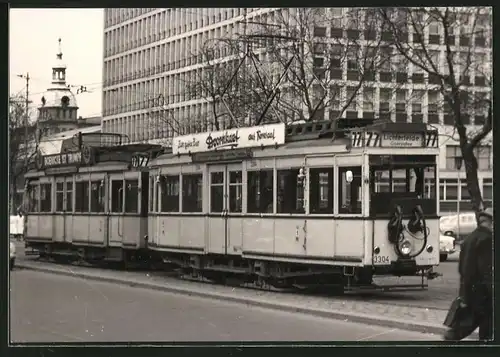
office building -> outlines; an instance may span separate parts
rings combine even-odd
[[[200,52],[208,41],[233,38],[264,28],[254,23],[273,23],[277,11],[288,11],[282,8],[118,8],[104,10],[103,131],[127,134],[131,142],[152,141],[166,142],[182,128],[182,133],[213,130],[210,103],[187,90],[185,85],[201,79],[200,73],[205,65]],[[386,48],[384,55],[391,59],[381,65],[370,80],[365,81],[342,116],[347,117],[371,117],[388,118],[397,122],[424,122],[436,126],[442,134],[441,176],[440,189],[443,210],[453,210],[459,200],[468,201],[467,192],[459,181],[465,177],[465,172],[456,173],[457,142],[445,135],[453,123],[453,118],[446,114],[447,109],[439,89],[438,81],[418,67],[398,56],[394,48]],[[364,26],[368,21],[369,11],[354,12],[348,8],[323,8],[325,18],[335,20],[327,23],[319,21],[310,29],[319,42],[311,52],[312,72],[330,76],[329,91],[340,93],[326,108],[316,111],[313,120],[334,119],[355,91],[358,81],[354,80],[359,64],[354,57],[340,63],[324,56],[326,52],[330,55],[339,38],[360,38],[359,45],[366,45],[373,35]],[[471,60],[476,64],[464,79],[470,88],[470,95],[476,97],[488,94],[491,90],[488,81],[492,60],[490,15],[485,14],[475,19],[471,18],[462,21],[462,25],[454,28],[454,37],[450,37],[450,43],[456,51],[457,71],[468,57],[463,49],[472,48]],[[439,25],[430,24],[424,32],[431,57],[442,69],[446,69],[446,46]],[[480,185],[487,200],[491,200],[492,170],[492,145],[484,145],[478,152]],[[217,50],[214,56],[227,64],[233,65],[238,54],[229,48]],[[485,113],[481,110],[473,111],[464,116],[465,123],[472,126],[483,123]],[[408,25],[408,41],[413,42],[416,36]],[[475,35],[470,35],[470,26],[474,22],[478,30]],[[222,127],[227,127],[229,121],[224,121]],[[326,65],[331,71],[323,71]],[[356,16],[356,21],[347,20]],[[260,51],[259,58],[265,57]]]

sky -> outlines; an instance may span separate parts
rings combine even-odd
[[[26,81],[16,75],[29,73],[31,79],[29,84],[31,105],[34,109],[39,106],[44,92],[50,85],[53,65],[58,51],[58,38],[62,40],[63,59],[67,66],[66,74],[67,84],[77,86],[86,85],[88,93],[79,94],[75,96],[79,107],[78,115],[84,117],[96,116],[101,115],[102,86],[103,38],[103,9],[10,9],[9,54],[9,74],[10,94],[14,95],[20,92],[24,94]],[[77,88],[73,88],[73,93],[76,94]]]

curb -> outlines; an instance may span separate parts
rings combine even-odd
[[[107,277],[78,272],[71,272],[62,270],[31,266],[32,265],[16,264],[18,268],[65,276],[70,276],[97,281],[118,284],[136,288],[141,288],[197,297],[208,298],[214,300],[222,300],[230,302],[288,312],[305,314],[318,317],[345,321],[396,329],[400,329],[428,334],[443,335],[447,328],[440,325],[384,318],[383,316],[363,315],[352,312],[344,312],[322,309],[317,309],[290,305],[286,304],[272,303],[256,298],[233,296],[228,296],[218,293],[193,290],[144,282],[131,281],[123,278],[115,277]],[[478,339],[476,331],[469,337],[473,339]]]

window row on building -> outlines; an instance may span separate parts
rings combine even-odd
[[[477,160],[478,166],[478,171],[488,171],[493,169],[493,157],[492,146],[488,145],[477,146],[474,150],[474,153]],[[463,169],[464,165],[463,164],[461,151],[459,145],[446,145],[446,170],[458,170]]]
[[[139,80],[150,77],[167,76],[181,72],[201,68],[207,65],[207,51],[211,50],[210,56],[214,59],[237,57],[239,51],[236,46],[208,46],[207,41],[232,33],[236,29],[232,26],[225,26],[226,30],[221,28],[204,32],[120,56],[104,60],[104,86],[113,86],[121,83]],[[372,53],[377,53],[375,71],[364,78],[369,81],[373,81],[423,84],[427,82],[431,84],[440,84],[439,78],[426,76],[421,68],[408,62],[405,58],[397,54],[395,49],[388,47],[368,50],[363,47],[318,42],[311,50],[313,61],[312,75],[313,71],[320,79],[343,80],[358,80],[363,70],[361,63],[365,62],[370,63]],[[491,51],[485,51],[477,50],[469,56],[469,51],[455,51],[453,58],[454,69],[458,79],[463,80],[464,85],[486,86],[485,73],[491,73]],[[433,64],[439,69],[440,73],[449,73],[445,50],[443,46],[428,51]],[[264,54],[259,54],[262,63],[270,62]],[[375,78],[376,72],[382,73],[379,77]],[[425,58],[425,54],[420,54],[421,58]],[[427,62],[422,62],[428,67]]]
[[[219,31],[219,36],[214,38],[220,38],[221,33],[225,35],[229,30],[229,27],[237,26],[242,27],[241,23],[235,24],[235,20],[245,12],[245,8],[168,8],[164,9],[156,9],[145,16],[140,15],[133,17],[129,17],[132,21],[125,19],[120,26],[111,28],[106,28],[104,37],[105,45],[105,57],[113,56],[120,53],[141,47],[160,41],[164,40],[168,41],[171,37],[177,36],[206,27],[213,27],[204,32],[204,37],[213,36]],[[221,26],[221,22],[226,26]],[[251,10],[247,10],[247,14]]]
[[[325,107],[317,110],[313,119],[318,120],[336,119],[338,117],[356,118],[361,117],[371,118],[375,117],[389,119],[398,122],[426,122],[430,124],[437,124],[454,125],[454,120],[449,109],[442,97],[441,93],[436,90],[395,89],[365,86],[359,90],[354,85],[347,87],[331,86],[325,101]],[[212,104],[199,100],[191,101],[166,109],[168,98],[148,97],[142,98],[136,94],[141,93],[139,89],[133,90],[115,92],[105,91],[104,102],[110,104],[111,95],[115,95],[115,103],[122,103],[120,107],[110,108],[105,105],[103,114],[108,117],[103,122],[103,132],[114,132],[127,134],[132,141],[171,137],[176,129],[184,134],[213,129],[213,122]],[[479,107],[477,111],[471,110],[463,113],[463,120],[465,124],[481,125],[485,119],[485,112]],[[147,88],[153,92],[161,85],[161,81],[150,81]],[[353,99],[343,114],[339,112],[352,97]],[[486,92],[473,92],[470,96],[476,98]],[[225,123],[229,124],[229,118],[221,118],[223,128]],[[297,120],[301,118],[290,116],[288,121]],[[132,85],[127,88],[142,88],[136,85]],[[174,127],[181,123],[181,127]],[[119,116],[113,118],[109,116]]]

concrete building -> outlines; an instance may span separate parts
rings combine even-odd
[[[197,120],[209,116],[210,109],[207,100],[191,97],[185,89],[185,83],[193,81],[204,66],[200,56],[196,56],[207,41],[235,36],[252,30],[252,22],[272,22],[274,13],[281,8],[117,8],[104,10],[103,123],[103,131],[127,134],[131,142],[159,140],[172,137],[174,133],[172,126],[150,118],[152,107],[159,107],[163,118],[170,115],[188,127],[188,131],[213,130],[212,125],[200,126]],[[457,202],[462,201],[462,209],[470,209],[467,190],[462,189],[465,172],[457,170],[455,157],[459,154],[456,141],[448,137],[453,120],[447,113],[437,83],[418,67],[404,61],[390,48],[389,60],[375,73],[372,81],[365,82],[342,116],[349,117],[372,117],[389,118],[396,122],[424,122],[437,126],[442,134],[441,177],[439,189],[443,212],[456,210]],[[472,95],[490,92],[484,73],[491,73],[492,53],[491,39],[480,35],[468,36],[466,23],[456,27],[453,38],[458,64],[464,55],[460,47],[471,43],[475,44],[472,56],[475,63],[484,64],[481,68],[472,69],[467,79]],[[368,34],[363,30],[364,18],[360,18],[355,28],[346,22],[352,10],[348,8],[324,8],[326,17],[338,19],[330,24],[317,25],[312,30],[325,46],[333,46],[332,38],[355,35],[366,41]],[[358,65],[349,59],[337,68],[339,97],[317,116],[315,120],[334,118],[358,82],[350,80],[350,66]],[[486,145],[478,151],[480,185],[486,200],[492,200],[492,145]],[[431,25],[424,31],[431,55],[441,68],[446,68],[445,46],[439,27]],[[323,55],[332,51],[318,50],[312,54],[313,71],[328,61]],[[466,117],[466,124],[473,126],[484,122],[484,113],[477,111]],[[490,17],[481,15],[476,25],[487,30]],[[235,53],[221,51],[217,56],[221,58],[233,58]],[[414,34],[409,26],[408,40],[412,41]]]

